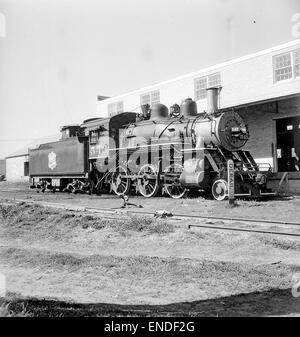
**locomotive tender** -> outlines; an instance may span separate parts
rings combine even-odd
[[[235,195],[242,197],[258,197],[276,194],[266,186],[272,170],[261,172],[259,166],[248,151],[242,150],[249,138],[248,129],[240,116],[234,111],[222,112],[218,110],[218,88],[208,88],[207,92],[208,100],[207,112],[197,113],[197,104],[191,99],[184,100],[180,107],[176,104],[170,108],[170,113],[164,104],[155,104],[149,111],[144,106],[142,115],[131,112],[125,112],[109,118],[86,120],[78,129],[75,137],[67,138],[55,143],[42,144],[38,149],[29,151],[29,170],[33,185],[45,181],[50,189],[69,189],[73,191],[85,191],[94,192],[104,190],[111,191],[120,196],[134,191],[145,197],[153,197],[159,193],[166,194],[174,198],[182,198],[189,190],[202,191],[212,195],[216,200],[224,200],[227,196],[228,185],[227,180],[227,160],[233,160],[235,168]]]

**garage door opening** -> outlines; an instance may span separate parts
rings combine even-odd
[[[295,117],[280,119],[276,120],[276,126],[277,148],[277,156],[278,172],[293,172],[300,171],[300,116]]]

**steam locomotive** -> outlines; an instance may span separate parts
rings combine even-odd
[[[60,141],[41,145],[36,149],[29,150],[29,173],[33,187],[49,188],[53,191],[60,190],[88,193],[106,191],[121,195],[132,193],[138,193],[147,198],[153,197],[159,194],[164,194],[176,199],[183,197],[189,190],[200,191],[212,195],[215,200],[223,200],[228,196],[227,167],[228,159],[234,162],[235,193],[236,197],[259,197],[276,194],[268,187],[268,177],[272,171],[261,172],[258,165],[248,151],[242,150],[249,138],[249,131],[243,120],[234,110],[225,112],[218,111],[218,88],[207,88],[208,107],[206,112],[198,113],[196,103],[191,99],[184,100],[181,105],[174,104],[169,110],[164,104],[156,104],[150,108],[144,106],[142,115],[131,112],[125,112],[109,118],[85,120],[81,126],[63,129],[63,135]]]

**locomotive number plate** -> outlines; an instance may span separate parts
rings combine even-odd
[[[227,166],[228,170],[228,193],[229,203],[233,203],[234,201],[234,167],[234,163],[232,160],[228,160]]]

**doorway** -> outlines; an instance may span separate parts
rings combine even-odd
[[[281,119],[276,119],[276,126],[277,148],[277,156],[278,172],[291,172],[300,171],[300,116],[296,116],[298,117],[293,117]]]

